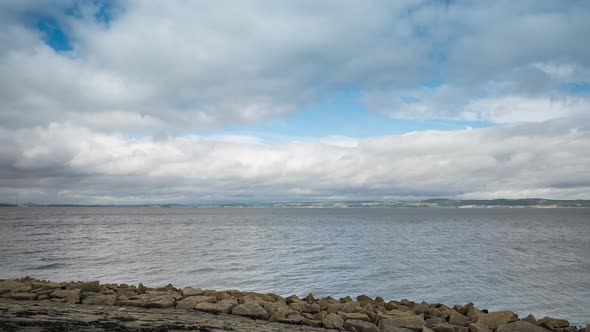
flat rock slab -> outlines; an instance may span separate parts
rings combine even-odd
[[[228,315],[215,315],[203,312],[168,309],[125,308],[114,306],[101,306],[78,304],[57,303],[46,301],[20,301],[9,299],[0,299],[0,331],[26,331],[30,332],[53,331],[80,331],[89,332],[118,331],[243,331],[265,332],[292,331],[330,331],[326,329],[284,324]]]

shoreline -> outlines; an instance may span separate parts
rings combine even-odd
[[[143,285],[103,284],[97,281],[81,282],[54,282],[26,277],[18,279],[0,279],[0,331],[17,331],[25,326],[41,328],[58,331],[67,325],[69,331],[103,331],[111,330],[130,331],[171,330],[178,330],[299,331],[303,330],[320,331],[327,329],[366,332],[506,332],[519,331],[542,332],[590,332],[590,323],[584,327],[571,325],[567,320],[547,317],[537,319],[531,315],[522,318],[508,310],[492,312],[477,309],[472,303],[457,305],[418,303],[406,300],[392,301],[360,295],[355,300],[349,296],[338,299],[328,297],[315,299],[312,293],[302,299],[294,295],[285,298],[279,295],[231,290],[211,290],[189,287],[177,288],[170,284],[162,287],[149,288]]]

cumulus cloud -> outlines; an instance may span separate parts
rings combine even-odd
[[[0,5],[0,101],[0,198],[84,202],[101,202],[271,200],[281,196],[288,200],[319,199],[380,199],[442,196],[489,197],[545,196],[570,198],[587,196],[588,132],[584,124],[590,111],[590,95],[584,88],[590,81],[590,47],[579,39],[590,31],[589,3],[544,1],[444,2],[414,0],[392,1],[235,2],[175,1],[114,1],[108,6],[92,1],[25,1],[4,1]],[[490,122],[504,127],[447,132],[429,131],[397,136],[363,138],[345,137],[305,138],[278,144],[253,136],[199,136],[190,133],[206,128],[219,128],[230,123],[253,124],[294,113],[345,87],[358,90],[370,110],[405,119],[446,119]],[[48,32],[38,27],[40,19],[67,36],[67,47],[59,48],[48,41]]]
[[[428,131],[362,139],[342,138],[274,144],[266,143],[255,137],[208,137],[185,135],[157,141],[145,138],[131,138],[115,134],[106,134],[76,127],[53,125],[43,128],[18,130],[18,135],[2,130],[0,136],[13,147],[0,150],[2,164],[0,199],[12,199],[84,203],[176,202],[195,203],[241,201],[376,199],[381,200],[434,197],[469,197],[486,198],[534,196],[569,198],[585,198],[590,188],[590,177],[586,171],[590,161],[590,130],[587,117],[570,121],[554,120],[541,124],[524,124],[502,128],[470,129],[455,131]]]
[[[105,116],[106,120],[96,120],[99,128],[115,114],[128,118],[141,117],[150,121],[124,122],[132,126],[159,127],[163,124],[183,129],[217,126],[230,122],[252,123],[283,115],[315,102],[330,89],[346,86],[357,87],[366,94],[368,103],[373,109],[402,117],[463,117],[465,105],[476,103],[483,93],[503,98],[516,94],[525,99],[541,81],[547,81],[543,93],[559,84],[588,74],[590,49],[576,38],[590,31],[587,6],[583,1],[571,5],[549,1],[472,3],[444,3],[407,0],[361,2],[270,3],[265,1],[223,3],[167,1],[115,1],[110,8],[91,2],[56,2],[9,1],[2,4],[3,49],[0,53],[0,98],[4,101],[0,121],[5,126],[20,127],[68,121],[93,125],[83,120]],[[72,50],[53,50],[34,23],[37,17],[51,17],[68,38]],[[454,91],[447,99],[443,90],[410,103],[403,103],[404,96],[431,80],[444,80],[444,89]],[[499,85],[512,87],[500,93],[493,88]],[[521,68],[536,69],[543,77]],[[535,114],[524,113],[533,121],[537,121]]]

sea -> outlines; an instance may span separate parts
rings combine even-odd
[[[232,289],[275,293],[286,296],[290,294],[340,297],[364,294],[389,300],[405,299],[452,305],[473,302],[479,309],[515,311],[522,317],[530,313],[540,318],[546,315],[566,319],[578,325],[590,323],[590,208],[566,208],[546,209],[524,208],[234,208],[96,207],[2,207],[0,211],[0,278],[33,277],[57,281],[88,280],[157,286],[171,283],[178,287],[191,286],[209,289]]]

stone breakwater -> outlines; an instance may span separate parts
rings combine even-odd
[[[372,298],[363,294],[353,299],[349,297],[334,299],[330,297],[316,299],[311,293],[303,298],[293,295],[286,298],[278,295],[232,290],[219,291],[188,287],[176,288],[170,284],[164,287],[150,288],[143,285],[103,284],[97,281],[83,282],[53,282],[26,277],[14,280],[0,280],[0,296],[10,303],[33,303],[36,307],[68,305],[72,307],[100,307],[102,315],[109,308],[123,307],[134,311],[138,316],[110,318],[121,321],[133,321],[144,315],[149,316],[150,310],[162,320],[167,316],[174,315],[176,324],[174,330],[253,330],[266,331],[291,329],[274,326],[272,322],[301,330],[317,330],[326,329],[363,332],[432,332],[510,332],[514,331],[535,332],[590,332],[590,324],[583,327],[572,326],[567,320],[545,317],[538,319],[531,315],[521,318],[511,311],[490,312],[476,308],[472,303],[450,306],[440,304],[418,303],[406,300],[396,301],[386,301],[380,297]],[[241,323],[231,324],[179,324],[180,318],[191,312],[201,315],[211,314]],[[252,319],[270,325],[252,325]],[[0,324],[3,319],[9,320],[6,315],[0,315]],[[119,325],[118,330],[132,330]],[[235,321],[239,317],[248,321]],[[3,311],[17,310],[7,308]],[[74,315],[68,310],[67,315]],[[19,316],[34,315],[30,313]]]

